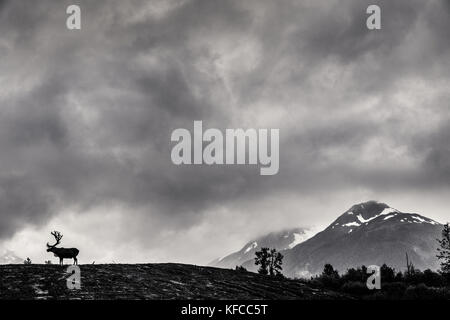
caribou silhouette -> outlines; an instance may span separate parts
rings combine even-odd
[[[54,253],[54,256],[59,257],[60,261],[60,265],[63,265],[63,260],[64,258],[69,259],[73,259],[74,261],[74,265],[78,265],[77,255],[79,254],[79,250],[76,248],[57,248],[56,246],[61,243],[60,242],[63,236],[60,232],[56,231],[51,232],[51,233],[54,237],[56,241],[57,242],[53,245],[49,245],[47,242],[47,252],[51,252]]]

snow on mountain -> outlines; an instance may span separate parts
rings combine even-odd
[[[242,249],[219,259],[212,261],[209,265],[217,267],[228,268],[233,268],[251,260],[252,262],[256,251],[260,250],[260,248],[265,247],[274,248],[280,251],[292,248],[313,236],[316,232],[312,229],[300,228],[293,228],[295,229],[283,230],[284,231],[270,233],[257,239],[249,241]]]
[[[257,243],[256,241],[254,242],[249,246],[248,247],[244,252],[245,253],[249,252],[251,250],[256,248],[257,247]]]
[[[404,223],[425,223],[433,225],[439,225],[439,223],[431,219],[423,217],[414,213],[403,213],[396,209],[379,202],[372,201],[364,204],[355,205],[342,215],[332,224],[331,229],[342,227],[352,228],[352,229],[366,225],[372,221],[381,220],[385,221],[397,217],[397,221]],[[368,213],[367,208],[372,208],[372,211]]]
[[[307,240],[315,235],[318,231],[316,228],[310,228],[301,230],[304,232],[300,233],[293,232],[294,240],[285,248],[283,248],[283,250],[287,249],[291,249],[297,245]]]

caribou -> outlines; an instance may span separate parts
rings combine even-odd
[[[57,248],[56,246],[60,243],[63,236],[60,232],[56,231],[51,232],[56,241],[55,245],[51,245],[47,243],[47,252],[53,252],[55,257],[59,257],[60,261],[60,265],[63,265],[63,260],[64,258],[69,259],[73,259],[74,261],[74,265],[78,265],[77,255],[79,254],[79,250],[76,248]]]

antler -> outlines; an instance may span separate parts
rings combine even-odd
[[[60,244],[60,242],[63,236],[59,231],[54,231],[50,233],[52,234],[50,235],[53,235],[56,241],[57,242],[53,245],[49,245],[47,242],[47,247],[52,248],[50,247],[54,247],[59,244]]]

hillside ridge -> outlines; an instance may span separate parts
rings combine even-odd
[[[66,300],[95,299],[110,300],[147,299],[151,300],[182,299],[206,300],[211,299],[246,299],[250,300],[273,299],[346,299],[344,295],[321,289],[313,288],[298,280],[274,278],[250,272],[174,263],[164,263],[160,264],[126,264],[80,265],[81,275],[81,290],[68,290],[66,283],[68,266],[50,265],[0,265],[0,299],[42,300],[59,299]]]

